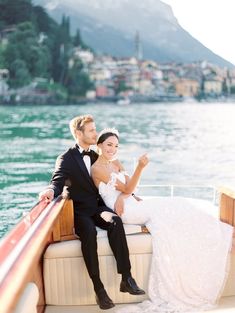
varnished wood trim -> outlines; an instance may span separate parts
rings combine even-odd
[[[222,187],[224,188],[219,188],[220,197],[219,201],[220,211],[220,220],[229,224],[233,226],[235,226],[235,191],[231,190],[233,189]]]
[[[59,241],[66,240],[75,239],[74,232],[74,218],[73,201],[71,200],[66,200],[64,205],[61,211],[58,219],[53,229],[53,241]]]
[[[65,200],[58,199],[51,206],[46,208],[37,220],[38,225],[32,232],[21,252],[4,277],[0,284],[0,303],[5,303],[1,308],[1,313],[12,313],[18,300],[28,281],[35,279],[39,284],[39,289],[43,289],[43,285],[42,278],[39,278],[42,259],[44,251],[50,240],[52,228],[64,204]],[[39,305],[43,307],[44,301],[43,297],[41,295]],[[5,264],[8,260],[6,257]],[[32,276],[36,275],[36,277]]]
[[[78,238],[80,238],[75,235],[66,235],[68,236],[62,236],[60,239],[60,241],[77,240]]]
[[[218,188],[218,192],[221,194],[224,194],[233,199],[235,199],[235,189],[234,189],[230,187],[222,186]]]
[[[53,229],[53,241],[58,241],[73,240],[78,238],[74,235],[74,218],[73,201],[71,200],[67,200]],[[141,232],[147,233],[149,232],[145,225],[141,227]]]
[[[144,226],[141,226],[141,232],[144,233],[149,233],[149,231],[146,226],[142,225]]]
[[[58,218],[53,228],[53,233],[52,231],[53,237],[53,241],[59,241],[61,240],[60,225],[60,218]]]
[[[45,209],[47,205],[47,204],[42,202],[37,204],[36,204],[26,216],[24,216],[12,230],[11,232],[4,237],[0,244],[0,264],[4,261],[5,257],[10,254],[13,249],[17,246],[20,238],[22,238],[31,227],[38,217]]]

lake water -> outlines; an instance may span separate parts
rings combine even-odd
[[[147,151],[151,162],[143,173],[141,184],[210,185],[216,186],[223,185],[235,186],[235,103],[177,103],[171,104],[166,103],[162,104],[132,104],[128,106],[118,106],[114,104],[93,104],[78,106],[32,106],[0,107],[0,141],[0,237],[8,231],[17,221],[21,217],[23,212],[29,210],[37,201],[37,195],[47,184],[50,179],[56,157],[74,143],[69,131],[68,121],[76,115],[91,113],[95,118],[98,131],[105,127],[116,127],[120,133],[120,142],[119,157],[128,172],[132,173],[134,160]]]

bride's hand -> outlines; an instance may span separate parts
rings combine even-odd
[[[138,161],[138,165],[142,168],[143,168],[148,164],[149,160],[147,154],[146,153],[140,157]]]

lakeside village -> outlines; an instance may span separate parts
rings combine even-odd
[[[73,103],[104,102],[110,102],[120,104],[128,104],[132,102],[153,102],[204,101],[224,101],[235,102],[235,69],[221,68],[216,65],[204,61],[187,64],[174,62],[161,64],[151,60],[143,60],[137,57],[123,58],[119,58],[108,56],[97,56],[89,50],[84,50],[80,48],[74,48],[67,65],[72,68],[76,59],[80,59],[83,64],[83,70],[89,77],[93,87],[85,93],[84,97],[78,99]],[[16,89],[10,89],[7,83],[9,73],[7,69],[0,69],[0,104],[65,104],[67,101],[43,86],[54,83],[53,81],[43,78],[35,78],[29,85]]]

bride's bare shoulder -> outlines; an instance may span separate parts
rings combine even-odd
[[[109,177],[109,172],[107,168],[101,163],[99,162],[95,162],[91,167],[91,174],[93,178],[96,178],[102,180],[107,180]]]
[[[123,171],[124,169],[124,168],[121,162],[117,159],[116,158],[113,162],[113,163],[118,169],[118,171]]]
[[[91,170],[93,173],[97,173],[102,172],[102,166],[99,166],[101,165],[97,162],[96,162],[91,166]]]

